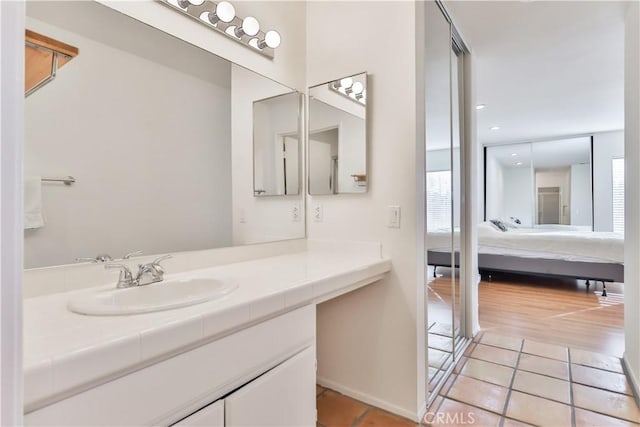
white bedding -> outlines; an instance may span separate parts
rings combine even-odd
[[[478,235],[479,253],[486,253],[531,257],[552,258],[571,260],[610,262],[623,264],[624,260],[624,239],[622,234],[605,232],[547,230],[539,228],[531,229],[526,228],[510,229],[506,232],[499,231],[492,225],[488,223],[483,223],[478,226]],[[443,232],[429,232],[427,236],[427,247],[434,250],[447,248],[451,246],[451,234]],[[459,246],[459,234],[457,231],[454,236],[456,250]]]

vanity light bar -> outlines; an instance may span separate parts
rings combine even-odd
[[[275,48],[280,45],[281,39],[280,34],[274,30],[262,31],[257,19],[250,16],[243,18],[236,16],[234,5],[226,1],[215,2],[207,0],[160,0],[160,2],[188,16],[206,26],[213,29],[269,58],[274,59]]]
[[[361,82],[355,81],[355,83],[351,77],[349,77],[329,83],[329,88],[352,100],[361,104],[366,105],[366,90]]]

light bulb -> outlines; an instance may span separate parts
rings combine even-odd
[[[347,77],[340,80],[340,86],[346,89],[351,88],[351,87],[353,84],[353,80],[351,77]]]
[[[264,49],[262,48],[269,47],[275,49],[280,45],[281,39],[280,35],[277,31],[273,30],[269,30],[265,35],[265,39],[258,43],[259,48]]]
[[[214,12],[209,12],[208,19],[213,25],[220,21],[227,23],[231,22],[235,17],[235,9],[233,5],[225,1],[221,1],[223,2],[218,3]]]
[[[178,4],[181,8],[185,9],[190,5],[199,6],[203,4],[205,0],[178,0]]]
[[[236,37],[240,37],[246,34],[246,35],[251,36],[255,36],[259,31],[259,23],[256,18],[250,16],[245,18],[244,19],[241,27],[236,28],[235,33]]]
[[[364,89],[364,85],[360,82],[355,82],[353,85],[352,89],[355,94],[361,94]]]

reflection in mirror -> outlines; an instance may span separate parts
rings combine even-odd
[[[298,115],[301,105],[301,95],[297,92],[255,101],[253,107],[254,179],[254,195],[259,196],[288,195],[296,195],[300,193],[300,156],[299,119]]]
[[[140,250],[146,255],[205,249],[257,242],[305,237],[304,222],[292,219],[292,211],[301,209],[302,196],[258,199],[253,196],[252,127],[254,100],[291,93],[291,89],[133,19],[97,2],[27,2],[27,28],[78,48],[80,53],[62,68],[54,81],[34,92],[25,102],[25,220],[25,268],[73,263],[77,258],[100,260],[122,258],[125,254]],[[76,181],[70,185],[45,179],[72,176]],[[297,124],[299,109],[292,109],[290,121]]]
[[[309,130],[308,134],[309,162],[308,178],[309,194],[316,195],[346,193],[362,193],[367,191],[366,130],[367,78],[366,72],[309,88]]]
[[[591,140],[590,136],[560,140],[492,146],[486,148],[486,220],[497,219],[513,222],[517,220],[523,227],[566,228],[588,231],[592,230],[593,222]]]

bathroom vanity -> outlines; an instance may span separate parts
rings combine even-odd
[[[101,279],[114,282],[93,287],[69,290],[57,285],[74,277],[83,280],[100,271],[100,266],[73,266],[26,271],[26,286],[34,288],[48,280],[51,293],[25,299],[25,424],[30,425],[237,425],[315,425],[315,305],[376,281],[392,268],[390,260],[381,256],[381,245],[373,243],[300,240],[244,248],[255,258],[249,259],[237,247],[176,255],[167,264],[167,280],[187,277],[210,278],[234,282],[237,289],[221,298],[176,309],[129,315],[97,316],[76,314],[68,308],[69,301],[84,293],[111,292],[117,278],[112,271]],[[226,263],[206,268],[208,258],[213,266],[226,258]],[[191,268],[199,262],[204,268]],[[281,254],[269,257],[274,250]],[[160,282],[147,287],[164,285]]]

